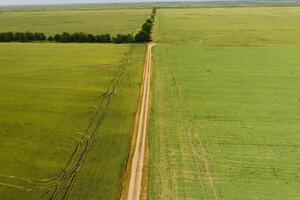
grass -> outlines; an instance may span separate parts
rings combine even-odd
[[[74,174],[67,174],[73,170],[67,167],[65,177],[60,176],[44,181],[49,177],[65,167],[75,149],[77,142],[88,140],[84,136],[88,125],[95,115],[103,95],[116,75],[122,72],[120,79],[105,111],[104,117],[89,149],[85,162],[80,163],[75,183],[68,194],[71,199],[115,199],[119,196],[122,177],[126,162],[131,138],[134,116],[137,106],[145,49],[144,45],[92,45],[62,44],[1,44],[0,49],[0,111],[0,199],[49,199],[56,187],[60,186],[55,198],[60,199]],[[76,157],[71,166],[75,167]],[[95,120],[100,122],[100,117]]]
[[[9,11],[0,13],[0,32],[12,31],[15,32],[19,31],[23,32],[27,31],[36,32],[45,32],[47,35],[65,32],[81,32],[99,34],[110,33],[114,35],[121,33],[124,34],[131,33],[135,34],[140,28],[141,24],[143,24],[147,16],[149,16],[151,9],[122,9],[104,10],[98,9],[100,10],[73,10],[65,11],[67,10],[52,11],[54,10],[46,11]]]
[[[223,199],[227,200],[252,199],[298,199],[300,183],[299,159],[300,153],[300,108],[300,83],[298,78],[300,71],[298,30],[296,24],[297,8],[235,8],[159,9],[155,29],[155,38],[159,45],[154,48],[153,96],[150,133],[150,172],[149,199]],[[261,37],[267,40],[257,40]],[[238,31],[242,29],[249,31]]]
[[[218,46],[227,45],[244,45],[295,45],[299,46],[300,42],[300,22],[298,19],[300,16],[300,7],[248,7],[242,8],[239,7],[235,8],[203,8],[181,9],[159,9],[157,13],[159,20],[157,23],[155,35],[157,42],[162,43],[184,43],[197,44],[209,46],[214,45]]]

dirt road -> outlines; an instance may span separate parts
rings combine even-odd
[[[151,82],[152,51],[153,43],[148,44],[146,59],[145,63],[144,76],[142,88],[142,94],[141,98],[139,118],[137,135],[134,153],[133,155],[130,180],[128,194],[128,200],[139,200],[141,193],[141,188],[143,172],[144,161],[146,144],[147,132],[150,104],[150,80]]]

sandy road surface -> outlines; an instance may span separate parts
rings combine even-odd
[[[149,119],[150,91],[151,70],[152,62],[151,57],[152,59],[152,51],[153,43],[148,44],[148,45],[145,63],[144,76],[142,88],[142,94],[141,98],[139,119],[137,135],[134,153],[132,161],[132,164],[130,180],[128,194],[128,200],[140,200],[143,171],[144,160],[145,154],[146,142],[148,119]]]

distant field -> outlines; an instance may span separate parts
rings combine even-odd
[[[20,31],[43,32],[47,34],[52,34],[66,32],[83,32],[97,34],[109,33],[113,34],[124,33],[122,34],[135,33],[139,30],[141,25],[149,15],[152,9],[126,9],[102,10],[98,10],[87,10],[55,11],[21,11],[13,12],[15,11],[1,12],[0,15],[0,32],[11,31]]]
[[[248,7],[242,8],[239,7],[235,8],[204,8],[182,9],[158,9],[158,18],[155,35],[157,42],[164,43],[172,42],[173,43],[188,43],[206,45],[278,45],[300,45],[300,7]]]
[[[43,199],[49,199],[52,194],[57,200],[66,194],[72,199],[117,199],[119,195],[123,172],[127,158],[132,130],[133,122],[138,100],[145,48],[143,45],[113,45],[39,44],[1,44],[0,49],[0,146],[0,199],[13,200],[20,199],[24,200]],[[94,137],[88,134],[91,129],[95,133]],[[109,87],[109,91],[103,96]]]
[[[300,162],[298,158],[300,154],[300,81],[299,38],[300,32],[298,28],[300,8],[239,8],[159,9],[155,29],[155,38],[158,45],[154,48],[153,96],[150,133],[150,181],[149,196],[150,200],[183,199],[223,199],[227,200],[282,199],[297,200],[300,195]]]

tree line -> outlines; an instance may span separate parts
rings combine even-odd
[[[104,34],[98,35],[88,34],[80,32],[70,33],[64,32],[60,34],[57,34],[46,37],[44,33],[22,32],[4,32],[0,33],[0,42],[42,42],[47,41],[51,42],[70,43],[132,43],[136,42],[135,37],[131,34],[117,34],[116,36],[112,36],[109,34]]]
[[[95,35],[91,34],[87,34],[79,32],[77,33],[69,33],[65,32],[61,34],[56,34],[53,36],[48,37],[49,42],[50,41],[66,43],[70,42],[87,43],[95,43],[93,42],[102,43],[108,43],[112,42],[112,40],[110,34]]]
[[[47,41],[53,42],[70,43],[142,43],[151,41],[151,35],[152,29],[156,14],[156,8],[153,8],[152,12],[150,16],[142,26],[140,31],[136,35],[128,34],[117,34],[116,36],[112,36],[109,34],[102,34],[98,35],[88,34],[80,32],[70,33],[65,32],[58,34],[52,35],[48,37],[43,33],[35,32],[4,32],[0,33],[0,42],[32,42],[36,41],[40,42]]]
[[[2,32],[4,33],[0,33],[0,42],[10,42],[14,41],[23,42],[43,41],[45,41],[47,38],[44,33],[22,32],[15,32],[17,33],[9,32]]]
[[[153,8],[152,11],[151,15],[142,26],[140,31],[135,35],[135,41],[139,43],[148,42],[150,42],[152,40],[151,37],[152,30],[154,21],[155,21],[156,12],[156,8]]]

